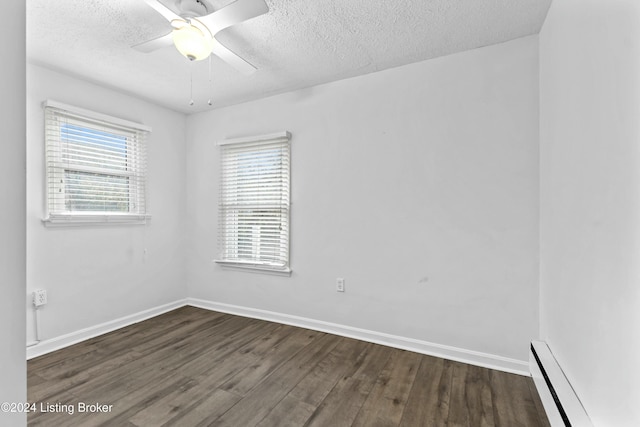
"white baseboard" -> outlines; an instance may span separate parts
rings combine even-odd
[[[528,376],[530,375],[528,362],[480,352],[427,342],[415,339],[368,330],[307,318],[257,309],[192,298],[187,298],[187,304],[193,306],[214,311],[275,322],[319,331],[379,344],[461,362],[483,367]]]
[[[303,317],[192,298],[186,298],[94,326],[40,342],[27,348],[27,359],[31,359],[69,346],[106,333],[128,326],[186,305],[197,307],[209,310],[296,326],[379,344],[456,361],[517,374],[529,376],[529,364],[525,361],[445,345],[348,326]]]
[[[178,308],[187,305],[187,300],[183,299],[146,310],[111,321],[77,331],[50,339],[44,340],[27,348],[27,360],[55,351],[100,335],[125,327]]]
[[[530,351],[530,366],[531,374],[552,427],[576,426],[589,427],[593,426],[587,414],[578,397],[546,343],[539,341],[532,341]]]

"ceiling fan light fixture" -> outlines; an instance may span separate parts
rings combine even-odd
[[[213,38],[208,34],[208,30],[203,30],[199,28],[191,22],[178,28],[174,28],[172,35],[173,41],[175,46],[180,53],[191,61],[197,61],[207,58],[211,53],[213,46]]]

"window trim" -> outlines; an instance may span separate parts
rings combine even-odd
[[[287,230],[287,263],[282,267],[258,263],[250,261],[232,260],[222,258],[222,250],[219,254],[219,258],[213,260],[213,262],[226,269],[256,273],[262,273],[285,276],[290,276],[292,272],[290,265],[290,229],[291,223],[290,219],[292,202],[289,198],[288,205],[287,221],[288,225]],[[290,151],[291,134],[287,131],[249,137],[243,137],[227,139],[216,142],[215,146],[219,147],[237,144],[256,144],[272,142],[288,142]],[[289,190],[290,188],[291,172],[289,164],[288,179],[289,177]],[[220,227],[220,218],[218,218],[218,227]],[[220,161],[222,161],[222,154],[220,151]],[[219,189],[223,182],[219,181]],[[222,215],[219,211],[217,215]]]
[[[215,259],[214,262],[219,265],[225,269],[249,272],[258,273],[266,273],[276,275],[287,276],[291,276],[293,270],[288,266],[281,268],[274,267],[270,267],[258,264],[250,263],[244,263],[236,261],[231,261]]]
[[[145,208],[145,213],[127,212],[93,212],[89,211],[67,212],[51,212],[49,202],[49,160],[45,154],[44,163],[44,178],[45,186],[44,197],[45,217],[41,220],[46,227],[55,226],[109,225],[118,224],[144,224],[151,219],[151,215],[147,213]],[[52,100],[45,100],[42,104],[43,113],[48,108],[59,110],[79,117],[78,121],[82,123],[82,119],[104,122],[115,127],[126,128],[136,132],[150,133],[152,128],[146,125],[100,113]],[[44,140],[46,148],[48,142],[45,128]],[[47,121],[45,116],[45,127]]]
[[[108,122],[112,124],[124,127],[128,127],[142,131],[145,131],[151,133],[152,129],[151,127],[143,124],[115,117],[105,114],[66,104],[52,100],[47,100],[42,103],[43,109],[47,107],[57,108],[58,109],[67,111],[74,114],[86,117],[90,119]]]

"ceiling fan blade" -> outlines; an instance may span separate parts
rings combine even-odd
[[[163,36],[132,46],[132,48],[145,53],[148,53],[153,51],[167,46],[171,46],[173,43],[172,34],[171,32]]]
[[[182,18],[157,0],[144,0],[147,4],[163,16],[170,22],[174,20],[182,20]]]
[[[212,52],[214,54],[233,67],[237,70],[246,75],[251,75],[256,71],[256,67],[246,61],[234,53],[216,40]]]
[[[264,0],[237,0],[219,10],[204,16],[195,18],[205,25],[210,31],[213,36],[223,29],[261,15],[267,13],[269,9]],[[144,0],[149,2],[150,0]]]

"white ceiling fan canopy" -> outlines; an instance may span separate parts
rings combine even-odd
[[[213,9],[202,1],[198,0],[176,0],[176,7],[178,8],[180,16],[185,17],[192,18],[206,15],[214,11]]]

